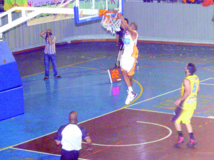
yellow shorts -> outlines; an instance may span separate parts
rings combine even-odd
[[[184,110],[179,107],[177,107],[175,111],[175,115],[173,117],[173,122],[178,123],[183,122],[181,123],[188,124],[191,122],[191,119],[194,113],[194,110]]]

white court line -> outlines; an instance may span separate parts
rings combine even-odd
[[[168,114],[173,115],[174,110],[172,110],[172,113],[163,112],[159,111],[151,110],[143,109],[129,108],[125,108],[123,109],[133,110],[147,112],[159,113],[164,114]],[[195,116],[193,117],[202,118],[214,119],[214,116],[210,116],[206,117],[202,116],[197,116],[193,115]]]
[[[8,148],[13,148],[15,146],[26,143],[33,140],[38,139],[45,136],[55,133],[57,131],[53,131],[53,132],[43,135],[37,137],[23,142],[16,144],[6,147],[5,147],[1,149],[0,150],[0,151],[4,150]],[[119,108],[119,109],[109,112],[93,118],[83,121],[79,123],[77,124],[79,124],[93,120],[106,115],[116,112],[125,108]],[[214,78],[210,78],[200,81],[201,82],[206,81],[210,79],[214,79]],[[154,97],[150,98],[146,101],[150,100],[154,99]],[[133,105],[140,103],[144,103],[142,101],[140,102],[136,103]],[[157,96],[155,97],[160,97],[161,95]],[[131,105],[129,106],[132,106],[133,104]],[[179,90],[178,88],[177,90]],[[147,100],[143,100],[145,101]],[[126,109],[128,109],[127,107]],[[203,116],[202,118],[204,118]]]
[[[172,93],[181,89],[182,88],[177,88],[179,89],[176,89],[172,91],[167,92],[163,94],[161,94],[157,96],[150,98],[147,99],[133,104],[129,105],[129,107],[132,106],[145,102],[159,97],[166,95],[170,93]]]
[[[174,113],[170,113],[158,111],[145,109],[141,109],[131,108],[126,108],[124,109],[133,110],[139,111],[152,112],[157,113],[168,114],[172,114]]]
[[[46,155],[51,155],[59,157],[62,155],[58,154],[55,154],[43,152],[30,150],[17,148],[9,148],[7,149],[18,150],[29,152],[38,153]],[[90,160],[88,159],[78,158],[80,159],[78,160]]]
[[[9,149],[19,150],[23,151],[30,152],[38,153],[47,155],[60,156],[60,154],[55,154],[43,152],[30,150],[26,149],[16,148],[11,148]]]
[[[159,95],[151,98],[149,98],[145,100],[135,103],[134,103],[130,105],[128,105],[128,107],[136,105],[144,102],[149,101],[156,98],[166,95],[172,93],[181,89],[182,88],[178,88],[178,89],[173,90]],[[209,78],[199,81],[202,82],[212,79],[214,79],[214,78]]]
[[[26,141],[16,144],[6,147],[2,148],[0,148],[0,152],[1,151],[5,150],[9,148],[13,148],[15,146],[26,143],[33,140],[38,139],[40,138],[54,133],[58,131],[53,131],[53,132],[43,135],[37,137],[32,139],[30,139]],[[106,115],[116,112],[123,109],[131,109],[129,108],[119,108],[119,109],[109,112],[93,118],[83,121],[79,123],[77,124],[79,124],[93,120]],[[214,78],[208,78],[206,79],[199,82],[201,82],[206,81],[210,79],[214,79]],[[137,103],[136,103],[128,106],[128,107],[136,104],[143,103],[142,101]],[[150,98],[146,101],[150,100],[154,99],[154,97]],[[162,96],[162,95],[158,95],[160,96],[156,96],[156,98]],[[205,117],[200,117],[203,118],[207,118]],[[172,92],[171,90],[170,94]],[[177,89],[178,90],[181,88]],[[166,94],[162,94],[164,95]],[[145,101],[147,100],[143,100]]]
[[[151,125],[155,125],[166,129],[169,131],[168,135],[167,135],[164,137],[156,140],[140,143],[132,144],[116,145],[112,144],[114,145],[103,144],[93,143],[91,144],[97,146],[112,147],[125,147],[136,146],[148,144],[154,143],[167,139],[170,135],[171,137],[172,131],[169,127],[156,123],[148,122],[140,121],[136,121],[136,123],[142,123]]]
[[[208,118],[213,119],[214,119],[214,116],[208,116]]]
[[[214,86],[214,84],[202,83],[199,84],[206,85],[210,85]]]
[[[0,149],[0,151],[1,151],[5,150],[9,148],[13,148],[15,146],[23,144],[29,142],[33,140],[39,139],[40,138],[54,133],[58,131],[53,131],[53,132],[43,135],[37,137],[32,139],[30,139],[26,141],[16,144],[6,147]],[[118,111],[123,109],[125,108],[119,108],[119,109],[106,113],[96,117],[83,121],[77,124],[82,124],[82,123],[90,121],[98,118],[104,116]]]

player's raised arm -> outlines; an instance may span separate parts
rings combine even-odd
[[[137,36],[137,32],[135,31],[137,28],[136,24],[134,23],[130,23],[130,25],[128,25],[126,21],[122,15],[120,13],[118,16],[121,20],[121,28],[123,28],[125,30],[129,31],[133,39],[135,39]]]

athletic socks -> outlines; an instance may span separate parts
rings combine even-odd
[[[177,143],[175,143],[175,146],[178,146],[186,141],[186,140],[183,135],[182,131],[177,131],[177,132],[179,136]],[[187,144],[188,147],[192,147],[198,143],[194,140],[194,136],[193,133],[189,133],[190,138],[190,142],[188,143]]]
[[[177,131],[179,136],[180,137],[184,137],[182,131]]]
[[[194,138],[194,134],[193,133],[189,133],[190,139],[194,139],[192,140],[196,139]],[[179,138],[180,137],[184,137],[182,131],[178,131]]]
[[[133,88],[131,87],[132,86],[128,87],[128,90],[131,92],[133,92]]]
[[[120,50],[118,54],[117,61],[120,61],[121,59],[121,58],[123,51]]]
[[[189,133],[190,139],[194,140],[194,136],[193,133]]]

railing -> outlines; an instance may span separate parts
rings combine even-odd
[[[200,4],[204,1],[203,0],[124,0],[127,2],[138,2],[153,3],[184,3],[184,1],[186,1],[186,3],[191,4]]]
[[[7,11],[0,14],[0,20],[1,24],[0,29],[0,39],[2,40],[3,33],[8,30],[12,29],[12,28],[25,22],[41,14],[47,13],[50,14],[74,14],[74,12],[73,8],[60,8],[62,7],[74,1],[75,0],[68,0],[67,2],[59,5],[57,9],[56,8],[52,8],[34,7],[14,7]],[[14,20],[12,18],[12,13],[18,10],[21,11],[21,16],[18,18]],[[7,19],[7,24],[3,25],[2,26],[2,21],[3,17],[6,17]]]

